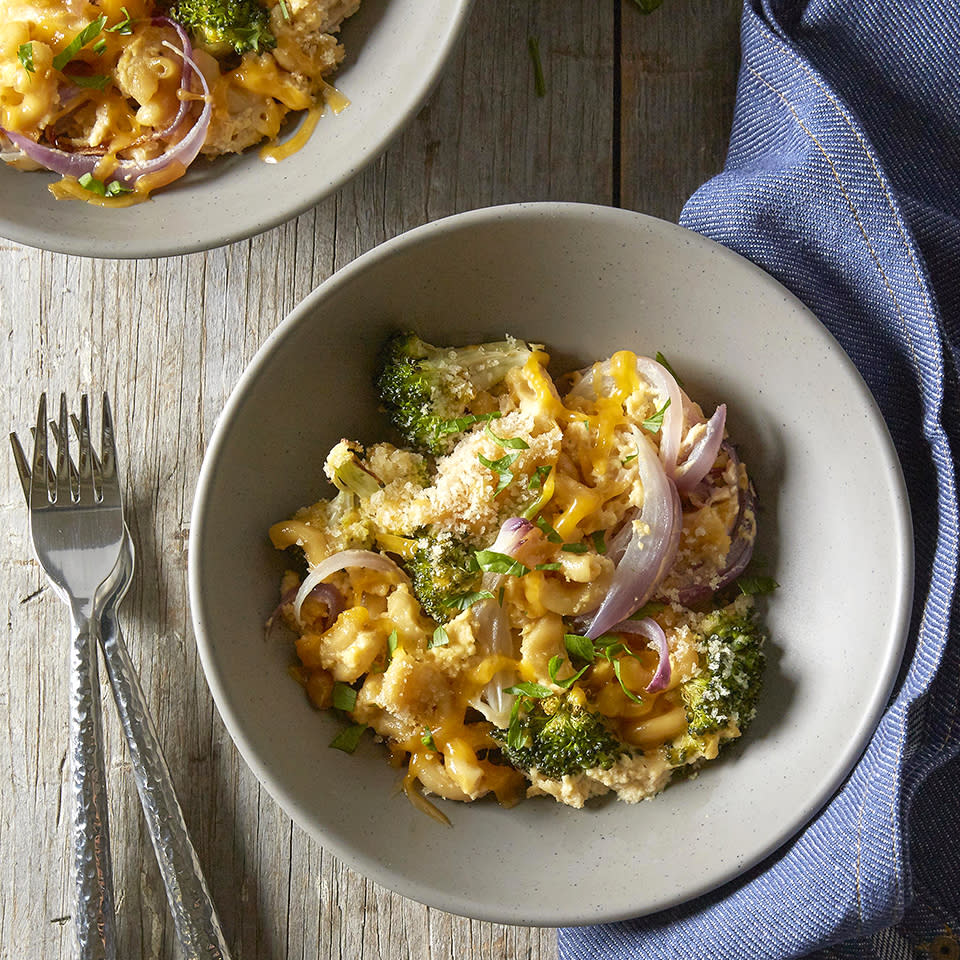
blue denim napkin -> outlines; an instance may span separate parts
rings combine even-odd
[[[747,0],[742,23],[742,66],[726,171],[702,187],[687,204],[680,223],[727,245],[768,271],[799,296],[830,329],[859,368],[883,411],[904,467],[912,505],[916,544],[916,596],[910,643],[893,696],[865,755],[836,796],[798,838],[742,878],[692,903],[632,922],[560,931],[560,955],[565,960],[620,960],[633,957],[708,960],[804,957],[960,960],[960,637],[957,626],[958,509],[955,467],[960,436],[956,363],[960,328],[960,7],[954,0]]]

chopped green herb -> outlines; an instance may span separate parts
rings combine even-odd
[[[495,497],[500,494],[514,479],[514,475],[509,468],[520,454],[515,453],[511,453],[495,460],[491,460],[482,454],[478,454],[478,459],[481,464],[498,474],[499,478],[499,482],[494,494]]]
[[[123,35],[130,35],[133,31],[133,23],[135,22],[131,17],[126,7],[122,5],[121,10],[124,15],[124,19],[114,26],[105,28],[107,32],[116,33]]]
[[[640,703],[644,702],[642,698],[638,696],[628,689],[623,680],[621,673],[621,661],[619,658],[615,659],[610,658],[610,661],[613,667],[615,675],[623,691],[627,697],[635,702]],[[630,651],[625,651],[629,653]]]
[[[621,462],[623,466],[626,466],[633,461],[637,459],[639,453],[635,453],[630,455],[625,458],[623,458]]]
[[[485,599],[494,599],[494,595],[489,591],[483,590],[461,594],[440,600],[441,605],[447,608],[462,611],[467,609],[475,603]]]
[[[94,40],[103,30],[107,19],[106,15],[102,15],[90,23],[79,32],[62,51],[53,58],[53,67],[60,72],[79,53],[82,48]]]
[[[125,186],[117,181],[113,181],[106,183],[95,178],[89,173],[85,173],[78,178],[78,183],[85,189],[100,196],[107,197],[112,197],[117,196],[123,193],[131,192],[131,188]]]
[[[589,664],[595,660],[597,652],[593,641],[589,638],[581,635],[571,634],[564,634],[564,642],[567,650],[570,655]]]
[[[475,556],[480,569],[486,572],[518,576],[522,576],[530,571],[528,567],[506,554],[490,550],[476,551]]]
[[[530,681],[524,681],[507,688],[505,692],[509,694],[528,697],[535,699],[540,699],[551,696],[553,692],[551,689],[541,684]]]
[[[505,593],[505,586],[501,585],[498,592],[498,604],[501,608],[503,605]]]
[[[512,437],[502,438],[495,434],[488,424],[485,427],[484,432],[488,435],[499,445],[505,448],[522,450],[523,449],[529,449],[529,445],[526,441],[519,437]]]
[[[536,565],[535,570],[551,571],[557,571],[562,569],[562,565],[557,562],[553,562],[549,563],[544,563]]]
[[[427,727],[421,735],[421,742],[431,750],[435,752],[439,752],[433,738],[432,731]]]
[[[603,555],[607,552],[607,548],[605,536],[606,532],[601,530],[597,530],[590,534],[594,547],[598,554]]]
[[[579,542],[577,543],[564,543],[561,548],[562,551],[576,554],[582,554],[587,552],[589,548],[586,543]]]
[[[287,6],[284,0],[279,0],[279,5],[281,9],[282,14],[285,20],[290,21],[291,17]]]
[[[543,68],[540,55],[538,38],[529,35],[528,40],[528,48],[533,66],[535,90],[537,97],[543,97],[546,95],[546,86]]]
[[[107,47],[107,43],[106,39],[101,37],[93,44],[92,48],[93,52],[99,56],[103,54]]]
[[[537,467],[533,475],[528,483],[528,490],[533,491],[537,491],[541,489],[546,479],[552,470],[552,466],[544,464]]]
[[[564,680],[559,680],[557,676],[560,668],[564,664],[564,659],[561,655],[556,655],[550,659],[548,666],[548,671],[552,682],[557,685],[565,689],[569,689],[576,680],[580,678],[589,667],[589,664],[583,667],[572,675]]]
[[[387,659],[389,663],[395,654],[398,644],[398,634],[395,628],[388,637],[387,642]]]
[[[449,638],[444,626],[438,626],[435,630],[432,636],[428,642],[428,648],[432,648],[440,646],[444,646],[449,644]]]
[[[545,535],[550,542],[557,543],[562,543],[563,539],[559,533],[540,515],[534,523]]]
[[[655,356],[656,361],[662,365],[674,378],[679,386],[683,387],[683,382],[662,353],[658,351]]]
[[[639,620],[654,616],[666,609],[667,605],[666,603],[655,601],[649,601],[631,615],[628,619],[635,620]]]
[[[18,48],[17,55],[20,62],[26,71],[30,73],[35,73],[35,68],[33,58],[33,46],[32,42],[27,42],[22,44]]]
[[[368,727],[364,724],[353,724],[338,733],[330,743],[329,747],[351,754],[355,751],[364,732]]]
[[[79,75],[63,74],[70,82],[79,87],[103,90],[111,84],[111,77],[106,75]]]
[[[356,704],[357,692],[348,684],[340,681],[336,681],[333,686],[332,699],[334,708],[348,713],[352,712]]]
[[[656,434],[662,427],[665,413],[670,406],[671,402],[669,397],[662,407],[651,416],[643,421],[642,426],[649,431]]]
[[[440,436],[455,433],[463,432],[467,427],[479,422],[484,422],[500,418],[503,415],[499,412],[477,415],[470,414],[461,417],[440,422],[435,428],[435,432]]]
[[[751,595],[763,595],[772,593],[781,586],[776,580],[768,576],[742,576],[737,581],[737,585],[742,594]]]

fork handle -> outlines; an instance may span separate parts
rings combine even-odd
[[[72,637],[70,647],[70,738],[72,758],[71,768],[74,797],[74,857],[76,900],[75,926],[79,960],[116,960],[115,910],[109,836],[108,811],[97,656],[97,622],[74,610],[71,616]]]
[[[128,745],[136,783],[147,825],[163,879],[178,940],[185,960],[231,960],[218,916],[201,869],[147,705],[146,699],[124,642],[114,606],[103,612],[101,620],[101,640],[107,671]]]

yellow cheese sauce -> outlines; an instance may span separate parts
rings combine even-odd
[[[489,795],[508,807],[525,796],[548,795],[575,808],[606,792],[632,802],[660,792],[678,768],[697,768],[740,734],[751,718],[762,666],[762,632],[755,626],[752,597],[723,577],[734,541],[755,535],[752,487],[717,414],[709,418],[684,394],[683,462],[663,462],[659,436],[666,402],[648,376],[651,362],[626,349],[556,382],[548,370],[549,354],[520,344],[514,365],[493,384],[466,376],[452,353],[425,410],[445,388],[457,394],[463,407],[429,441],[405,421],[416,449],[344,440],[331,450],[324,470],[340,492],[271,527],[273,546],[290,551],[301,567],[284,576],[280,612],[295,638],[296,676],[316,708],[334,708],[350,723],[332,745],[349,751],[366,731],[388,746],[392,763],[403,770],[402,788],[418,808],[446,822],[427,795],[468,803]],[[612,624],[599,628],[608,594],[617,598],[633,564],[644,567],[644,550],[663,561],[642,595],[628,596]],[[388,415],[396,416],[396,384],[384,395]]]

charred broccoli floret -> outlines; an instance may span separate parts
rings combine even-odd
[[[553,780],[594,768],[609,769],[626,749],[607,726],[602,716],[586,707],[574,693],[568,692],[537,698],[526,696],[519,692],[509,727],[505,729],[495,729],[490,733],[501,745],[502,753],[512,766],[525,771],[538,771],[540,775]]]
[[[448,532],[432,533],[424,531],[417,538],[417,548],[412,558],[403,560],[402,564],[411,579],[412,589],[428,616],[442,624],[455,617],[462,607],[460,601],[464,596],[477,589],[481,573],[474,554],[474,548],[464,539]]]
[[[255,0],[175,0],[169,7],[170,16],[188,29],[196,43],[215,56],[221,56],[232,51],[238,54],[272,48],[277,41],[269,29],[269,15],[267,9]]]
[[[766,636],[750,612],[743,613],[734,605],[708,616],[704,624],[701,647],[705,661],[699,674],[681,685],[680,690],[685,706],[688,730],[669,750],[672,763],[681,764],[708,754],[707,741],[712,735],[719,734],[719,744],[740,735],[754,718],[766,660],[763,648]]]
[[[421,451],[439,455],[450,451],[459,434],[479,420],[490,419],[495,415],[474,415],[469,412],[471,404],[479,392],[490,390],[504,379],[510,370],[523,365],[533,352],[527,344],[514,339],[456,348],[440,348],[427,343],[411,332],[393,335],[382,351],[376,385],[380,399],[391,421],[409,444]]]

